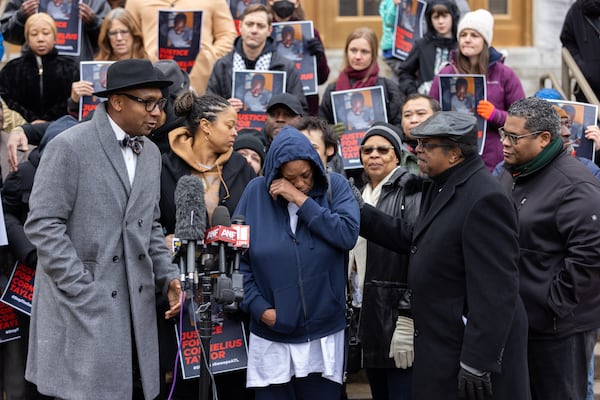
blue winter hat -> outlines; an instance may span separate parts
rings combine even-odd
[[[534,94],[534,97],[542,99],[551,100],[564,100],[564,98],[560,93],[559,91],[553,88],[543,88],[539,90]]]

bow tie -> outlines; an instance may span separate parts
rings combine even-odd
[[[135,154],[138,155],[140,154],[143,148],[144,142],[145,141],[141,138],[136,136],[132,137],[128,135],[126,135],[122,141],[120,141],[121,146],[125,148],[130,147]]]

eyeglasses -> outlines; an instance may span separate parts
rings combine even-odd
[[[386,155],[390,152],[389,151],[393,149],[393,146],[361,146],[361,153],[365,155],[370,155],[373,151],[377,151],[378,154],[382,155]]]
[[[516,134],[505,131],[504,127],[502,127],[498,129],[499,137],[500,135],[500,141],[504,141],[507,137],[512,145],[517,145],[519,140],[520,139],[531,136],[537,135],[546,131],[543,130],[537,131],[526,134],[520,135],[516,135]]]
[[[417,139],[417,146],[421,146],[424,149],[432,149],[440,147],[441,148],[451,148],[456,147],[455,145],[447,143],[436,143],[424,142],[423,139]]]
[[[120,30],[108,31],[107,35],[111,37],[115,37],[119,35],[124,36],[128,35],[131,32],[127,29],[118,29]]]
[[[153,99],[145,99],[134,96],[127,93],[117,93],[118,95],[122,95],[132,100],[144,105],[146,112],[151,112],[157,107],[162,111],[166,105],[167,99],[165,98],[161,98],[157,100]]]

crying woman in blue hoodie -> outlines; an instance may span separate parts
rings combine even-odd
[[[264,176],[255,178],[247,185],[235,213],[245,216],[250,229],[250,248],[242,259],[241,268],[244,275],[244,298],[242,306],[251,315],[247,379],[247,386],[256,389],[256,399],[339,399],[343,372],[345,312],[345,254],[355,245],[359,230],[359,209],[347,181],[339,174],[326,172],[318,155],[307,138],[294,128],[287,126],[282,129],[272,142],[264,164]]]

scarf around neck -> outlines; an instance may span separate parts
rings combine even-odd
[[[379,68],[377,64],[373,64],[372,66],[361,71],[357,71],[348,65],[340,74],[336,82],[335,87],[335,91],[375,86],[378,79]]]
[[[561,138],[557,137],[536,156],[531,160],[521,165],[512,166],[508,166],[508,170],[514,179],[524,174],[528,174],[536,171],[547,165],[550,161],[556,157],[563,148],[563,143]]]

